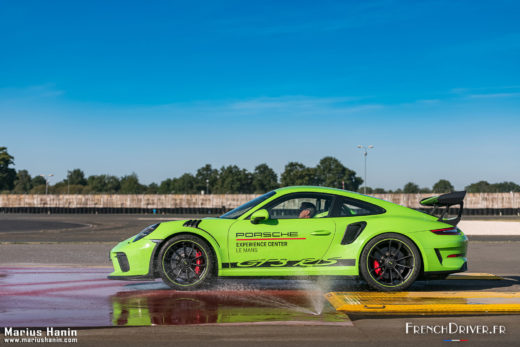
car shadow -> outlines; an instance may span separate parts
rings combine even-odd
[[[241,291],[262,290],[304,290],[325,292],[338,291],[373,291],[364,280],[320,277],[305,280],[301,279],[253,278],[255,279],[242,279],[236,278],[222,279],[218,279],[214,285],[206,290],[218,291],[227,290]],[[503,276],[503,279],[465,279],[423,280],[417,281],[406,291],[464,291],[487,290],[510,288],[520,292],[520,276]],[[157,290],[170,289],[167,285],[160,281],[153,282],[138,282],[125,285],[127,288],[135,290]]]
[[[463,291],[499,289],[518,286],[515,290],[520,290],[520,276],[505,276],[501,279],[487,279],[483,280],[479,279],[435,280],[417,281],[410,289],[410,291]]]

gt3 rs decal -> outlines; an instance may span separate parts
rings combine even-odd
[[[222,263],[223,267],[234,268],[268,267],[303,267],[326,266],[355,266],[355,259],[348,259],[332,258],[324,259],[308,258],[298,260],[278,259],[270,259],[248,260],[240,262],[226,263]]]

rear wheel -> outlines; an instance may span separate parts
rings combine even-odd
[[[160,273],[163,281],[171,287],[178,290],[193,290],[198,289],[209,284],[213,278],[216,261],[210,246],[202,239],[196,236],[190,235],[178,235],[167,241],[160,251],[159,258]]]
[[[403,235],[392,233],[378,235],[369,241],[363,250],[360,260],[360,272],[362,276],[372,288],[382,291],[400,291],[409,287],[417,278],[420,272],[422,260],[419,251],[412,241]]]

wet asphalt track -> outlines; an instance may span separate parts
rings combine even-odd
[[[327,345],[395,343],[399,345],[425,343],[432,345],[445,345],[444,338],[462,338],[458,336],[414,335],[404,333],[406,321],[416,324],[445,324],[449,323],[503,325],[508,329],[502,336],[484,335],[464,336],[473,344],[518,344],[520,340],[519,315],[480,315],[457,317],[422,317],[350,316],[336,312],[323,298],[322,293],[333,290],[367,290],[363,285],[352,281],[221,280],[212,292],[181,293],[170,290],[159,281],[150,283],[111,281],[104,279],[109,270],[107,255],[114,242],[132,235],[153,222],[153,216],[102,215],[98,216],[79,215],[71,216],[8,215],[0,217],[0,241],[5,242],[24,242],[20,244],[6,243],[0,245],[0,321],[2,326],[80,326],[79,343],[105,345],[177,341],[229,345],[276,343],[300,345],[314,345],[324,341]],[[419,282],[410,289],[425,291],[465,290],[520,291],[519,251],[520,242],[503,240],[487,241],[481,238],[469,244],[470,272],[488,272],[507,276],[503,281],[441,281]],[[58,240],[64,240],[68,244],[46,243]],[[155,325],[150,327],[134,327],[149,324]]]

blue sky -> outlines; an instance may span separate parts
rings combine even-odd
[[[368,162],[368,185],[395,189],[410,181],[429,187],[440,178],[448,178],[458,189],[478,180],[520,182],[520,22],[518,1],[260,1],[166,2],[46,1],[4,1],[0,5],[0,141],[15,157],[17,169],[28,169],[31,174],[55,173],[54,182],[63,179],[69,169],[80,167],[89,175],[107,173],[118,175],[136,172],[145,184],[193,171],[209,162],[216,167],[233,164],[253,170],[256,164],[266,162],[280,173],[287,162],[296,160],[312,167],[323,157],[331,154],[362,176],[363,160],[358,144],[375,145]]]

